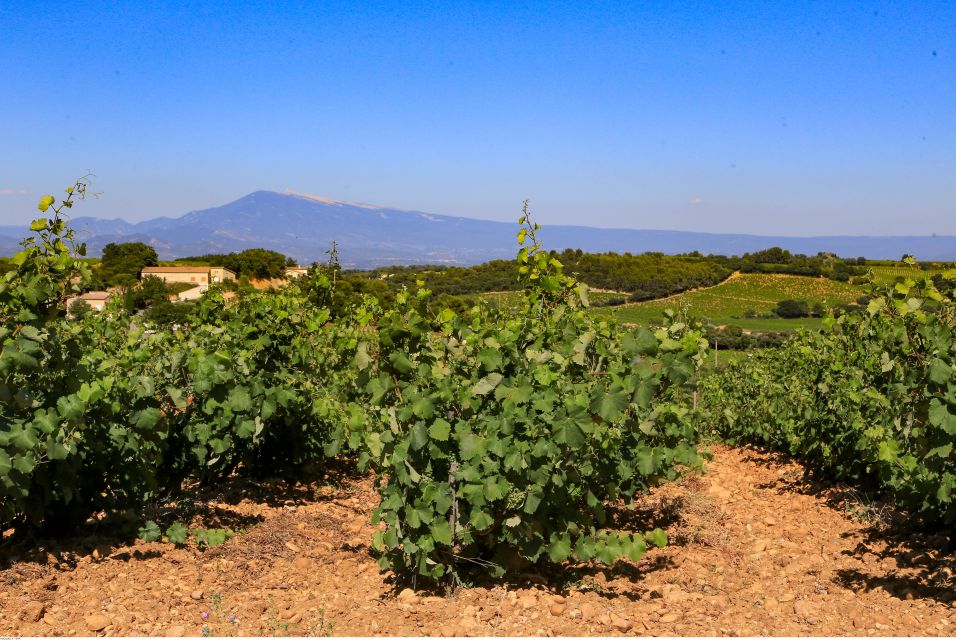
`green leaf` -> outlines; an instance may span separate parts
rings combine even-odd
[[[429,431],[424,422],[418,420],[414,425],[410,431],[409,444],[412,450],[418,451],[428,443],[429,436],[428,431]]]
[[[132,424],[138,429],[144,431],[149,430],[156,426],[163,417],[161,411],[153,406],[145,409],[134,412],[131,417]]]
[[[642,327],[636,331],[625,333],[622,339],[622,345],[627,353],[634,355],[653,355],[657,352],[658,346],[658,341],[653,332],[644,327]]]
[[[51,439],[47,442],[46,451],[48,460],[63,460],[67,458],[69,454],[69,450],[63,444]]]
[[[572,545],[571,547],[570,537],[566,534],[556,535],[558,534],[552,534],[550,543],[548,547],[548,552],[549,558],[552,562],[559,563],[564,562],[571,555]]]
[[[423,396],[414,401],[412,405],[412,410],[415,415],[422,418],[427,419],[431,418],[434,414],[434,402],[428,396]]]
[[[430,528],[431,536],[436,543],[447,545],[452,545],[452,534],[450,526],[448,522],[441,520],[432,524]]]
[[[494,371],[500,369],[504,361],[503,357],[499,349],[485,349],[480,350],[476,357],[486,371]]]
[[[941,403],[938,398],[933,398],[930,402],[928,413],[928,417],[929,421],[932,425],[940,428],[949,435],[956,435],[956,415],[950,413],[948,405]]]
[[[184,545],[188,538],[188,530],[186,526],[179,522],[176,522],[166,529],[166,535],[169,541],[175,545]]]
[[[628,394],[618,386],[616,386],[606,392],[600,393],[591,403],[591,411],[596,413],[608,422],[615,422],[623,416],[629,404]]]
[[[655,528],[654,530],[646,533],[645,536],[646,541],[657,547],[661,548],[666,546],[668,541],[666,534],[661,528]]]
[[[484,438],[471,433],[467,433],[460,437],[460,446],[461,456],[463,460],[469,460],[484,453]]]
[[[429,436],[434,440],[444,442],[448,440],[452,426],[445,419],[438,418],[432,424],[429,428],[428,431]]]
[[[234,387],[230,392],[228,398],[228,403],[231,409],[235,412],[245,412],[252,409],[252,401],[248,391],[243,387]]]
[[[153,542],[160,539],[162,534],[160,529],[156,522],[150,520],[138,529],[138,537],[146,542]]]
[[[524,512],[527,514],[534,514],[541,502],[543,497],[542,491],[540,487],[533,487],[527,494],[524,507]]]
[[[503,379],[503,376],[499,373],[490,373],[479,380],[474,386],[471,391],[472,395],[486,395],[495,389]]]
[[[395,370],[404,374],[413,371],[414,365],[408,356],[408,355],[403,352],[392,352],[389,357],[391,363]]]
[[[950,381],[953,376],[953,368],[946,362],[938,357],[932,360],[930,365],[929,376],[931,381],[938,384],[944,384]]]

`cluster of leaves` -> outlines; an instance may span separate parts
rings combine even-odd
[[[0,290],[3,347],[0,363],[0,409],[4,426],[0,433],[0,526],[71,527],[96,511],[121,512],[178,487],[186,476],[212,480],[241,467],[249,473],[294,474],[297,468],[330,452],[331,415],[341,410],[346,395],[336,391],[351,380],[350,326],[327,326],[328,310],[302,304],[305,295],[295,284],[280,293],[255,295],[229,307],[215,291],[204,297],[184,324],[174,329],[147,330],[116,301],[106,312],[68,321],[64,316],[63,301],[89,276],[86,265],[72,257],[71,234],[58,213],[53,219],[33,223],[37,235],[14,260],[19,268],[5,274]],[[79,182],[69,196],[84,192]],[[40,208],[50,208],[52,199],[45,198]]]
[[[948,525],[956,524],[956,452],[956,304],[952,293],[956,270],[935,279],[917,273],[884,290],[875,290],[865,309],[826,319],[823,332],[801,334],[777,350],[768,350],[729,367],[704,382],[704,397],[710,416],[710,427],[723,438],[760,444],[792,453],[813,468],[837,478],[887,491],[900,505],[930,522]]]
[[[185,546],[191,541],[200,549],[206,549],[221,545],[239,533],[228,528],[189,528],[180,522],[175,522],[166,529],[165,538],[171,543],[178,546]],[[148,520],[138,531],[138,537],[149,543],[163,539],[163,533],[156,521]]]
[[[702,461],[693,444],[689,387],[701,363],[701,334],[675,321],[659,331],[618,334],[614,326],[585,312],[586,288],[563,275],[561,262],[541,249],[525,213],[517,265],[527,291],[524,309],[510,316],[480,307],[465,315],[445,310],[429,318],[419,310],[428,290],[402,294],[378,322],[377,341],[358,345],[359,395],[355,408],[362,411],[361,460],[378,470],[382,500],[374,518],[385,525],[375,538],[382,565],[433,577],[456,574],[462,566],[482,566],[499,573],[520,558],[530,561],[598,560],[609,563],[620,557],[640,558],[648,543],[664,544],[663,532],[640,533],[610,529],[605,504],[625,500],[659,481],[676,478],[680,466],[696,466]]]

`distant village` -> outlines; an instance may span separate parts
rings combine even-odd
[[[141,269],[139,276],[140,281],[150,276],[158,278],[167,284],[189,284],[193,286],[168,295],[169,302],[193,301],[202,297],[212,284],[216,284],[237,280],[237,273],[223,266],[185,266],[168,265],[164,266],[148,266]],[[78,301],[83,301],[91,311],[102,311],[113,296],[119,293],[119,287],[113,287],[108,290],[99,290],[91,291],[70,298],[65,302],[68,310]],[[285,266],[284,273],[286,279],[302,277],[308,274],[308,267],[299,265]]]

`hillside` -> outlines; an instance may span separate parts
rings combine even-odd
[[[274,249],[305,263],[323,259],[332,241],[337,241],[344,267],[357,268],[401,264],[476,264],[494,258],[513,258],[515,224],[403,210],[291,193],[257,191],[222,206],[191,212],[176,218],[162,217],[135,223],[86,217],[75,218],[74,225],[94,256],[109,242],[144,242],[155,247],[163,259],[235,251],[256,247]],[[866,237],[862,236],[792,237],[699,233],[663,230],[607,229],[579,226],[546,225],[540,236],[548,248],[559,250],[570,248],[593,252],[648,252],[738,255],[777,246],[810,256],[822,251],[846,257],[897,259],[906,252],[924,260],[956,260],[956,237]],[[26,226],[2,226],[0,236],[19,238],[26,234]],[[16,247],[0,238],[0,249],[10,254]]]
[[[736,274],[729,279],[716,286],[683,293],[666,298],[608,308],[598,308],[595,312],[613,315],[622,322],[641,324],[659,322],[664,309],[686,307],[691,314],[705,318],[716,324],[727,324],[758,331],[785,331],[801,326],[813,326],[819,324],[819,319],[809,318],[792,319],[744,317],[748,310],[760,315],[769,314],[780,300],[789,299],[804,300],[812,303],[819,302],[828,308],[852,302],[863,294],[862,287],[820,278],[775,274]]]

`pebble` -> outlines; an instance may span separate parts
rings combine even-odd
[[[293,562],[294,567],[300,570],[307,570],[311,568],[312,563],[310,559],[306,557],[297,557]]]
[[[581,616],[583,620],[593,620],[598,613],[598,610],[596,606],[587,602],[580,605],[580,610]]]
[[[202,599],[204,594],[202,590],[196,590],[191,593],[190,596],[193,600],[200,600]]]
[[[663,594],[663,601],[670,603],[677,603],[682,602],[688,599],[691,595],[679,589],[673,589]]]
[[[555,603],[557,604],[553,604],[548,608],[552,616],[558,617],[564,614],[567,608],[565,604],[559,604]]]
[[[24,607],[22,615],[23,620],[30,622],[37,622],[42,618],[47,608],[45,603],[37,601],[32,601]]]
[[[420,598],[412,589],[406,588],[399,593],[397,597],[399,601],[409,604],[414,604],[419,602]]]
[[[94,614],[84,618],[88,629],[92,631],[101,631],[110,625],[110,620],[106,615],[100,614]]]
[[[615,613],[610,613],[610,621],[612,626],[620,631],[624,632],[629,630],[633,627],[633,623],[620,615]]]
[[[659,622],[666,624],[670,624],[676,622],[679,616],[675,613],[668,613],[660,617]]]

